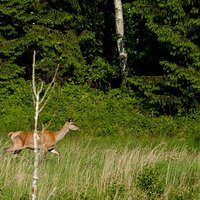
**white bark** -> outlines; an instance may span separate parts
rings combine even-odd
[[[39,107],[39,94],[36,89],[35,78],[35,61],[36,53],[34,50],[33,56],[32,73],[32,84],[33,94],[35,106],[34,126],[34,132],[33,136],[34,144],[34,156],[35,154],[34,161],[34,169],[32,181],[32,200],[35,200],[37,195],[37,189],[38,171],[38,167],[39,159],[37,143],[37,129],[38,125]]]
[[[116,27],[116,33],[121,35],[122,38],[124,35],[124,28],[123,15],[122,4],[121,0],[114,0],[115,7],[115,11]],[[120,51],[119,48],[118,50]]]
[[[37,182],[39,178],[38,175],[38,171],[39,159],[37,142],[38,135],[37,137],[38,129],[38,122],[39,114],[43,109],[47,102],[49,98],[48,94],[52,91],[52,85],[54,84],[58,69],[58,66],[57,68],[51,83],[50,83],[43,96],[41,100],[40,99],[40,95],[43,90],[43,83],[42,81],[39,89],[37,89],[35,79],[35,61],[36,53],[34,50],[33,54],[32,73],[32,83],[33,99],[35,107],[34,126],[34,132],[33,136],[34,146],[34,168],[32,180],[32,190],[31,197],[32,195],[32,200],[36,200],[37,196]]]
[[[119,55],[121,71],[122,79],[122,83],[125,84],[126,84],[127,80],[127,68],[126,70],[127,64],[127,53],[125,48],[124,37],[124,24],[123,15],[122,4],[121,0],[114,0],[115,10],[116,27],[117,41],[117,46]]]

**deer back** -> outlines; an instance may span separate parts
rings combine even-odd
[[[43,131],[38,131],[37,136],[37,142],[38,148],[45,147],[47,148],[50,147],[54,146],[56,142],[55,137],[55,133],[50,131],[45,130]],[[34,132],[30,132],[21,131],[17,132],[13,132],[8,135],[10,135],[13,142],[21,140],[20,141],[24,148],[28,147],[29,148],[34,148],[33,133]]]

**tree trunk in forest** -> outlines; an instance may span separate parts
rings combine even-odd
[[[122,4],[121,0],[114,0],[115,11],[116,27],[117,41],[117,45],[119,56],[121,72],[122,82],[122,86],[126,86],[127,80],[127,57],[128,59],[127,53],[125,48],[124,33],[124,26],[123,15]]]

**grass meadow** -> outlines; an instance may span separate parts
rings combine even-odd
[[[155,110],[147,106],[131,92],[127,94],[120,89],[114,89],[104,92],[90,87],[67,83],[61,86],[57,85],[39,118],[38,127],[40,131],[43,125],[49,125],[48,130],[59,130],[69,117],[82,129],[79,133],[72,132],[57,144],[56,149],[61,153],[60,162],[55,154],[47,154],[47,160],[39,165],[38,200],[136,200],[200,200],[200,115],[199,111],[186,115],[180,113],[176,116],[161,115]],[[3,148],[11,145],[11,140],[6,134],[11,131],[32,130],[34,126],[34,109],[29,82],[21,79],[17,81],[0,88],[0,160],[0,200],[26,200],[30,199],[34,155],[32,150],[23,150],[17,159],[13,160],[11,154],[2,154]]]
[[[61,141],[57,145],[56,149],[61,153],[60,162],[55,154],[48,153],[46,162],[40,163],[39,169],[38,192],[37,196],[39,200],[49,199],[78,200],[111,200],[164,199],[196,200],[200,199],[200,154],[198,149],[194,149],[185,142],[177,139],[164,139],[143,137],[143,138],[127,136],[92,137],[81,136],[81,132],[79,135],[72,134],[67,136]],[[30,199],[32,174],[33,172],[33,151],[29,150],[23,150],[17,159],[13,160],[11,154],[0,154],[1,161],[0,164],[0,200],[21,200]],[[1,153],[3,148],[10,145],[9,138],[5,137],[0,140]]]

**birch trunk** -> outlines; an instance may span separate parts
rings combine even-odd
[[[34,132],[33,136],[34,146],[34,168],[32,180],[32,192],[31,194],[32,200],[36,200],[37,198],[37,182],[39,177],[38,175],[38,171],[39,159],[37,141],[38,135],[38,120],[40,112],[42,111],[46,104],[48,100],[53,87],[59,66],[57,68],[53,78],[51,82],[44,93],[40,101],[40,95],[43,90],[43,83],[42,81],[39,89],[37,89],[35,79],[35,63],[36,51],[34,51],[33,54],[32,73],[32,81],[33,99],[35,107],[34,126]]]
[[[32,200],[36,200],[37,194],[37,188],[38,172],[38,167],[39,159],[37,143],[37,135],[38,131],[37,130],[38,122],[39,106],[39,96],[37,96],[36,101],[35,112],[35,116],[34,118],[35,122],[33,138],[34,142],[34,169],[32,181]]]
[[[33,95],[35,107],[34,125],[34,132],[33,136],[34,146],[34,169],[32,181],[32,200],[36,200],[37,194],[37,189],[38,171],[38,167],[39,159],[37,143],[37,129],[38,125],[39,107],[39,92],[36,91],[35,78],[35,59],[36,53],[34,50],[33,56],[32,73],[32,83]]]
[[[121,72],[122,80],[122,85],[126,85],[127,81],[127,57],[128,59],[127,53],[125,48],[124,35],[124,24],[123,15],[122,4],[121,0],[114,0],[115,11],[116,27],[117,41],[117,45],[119,56]]]

